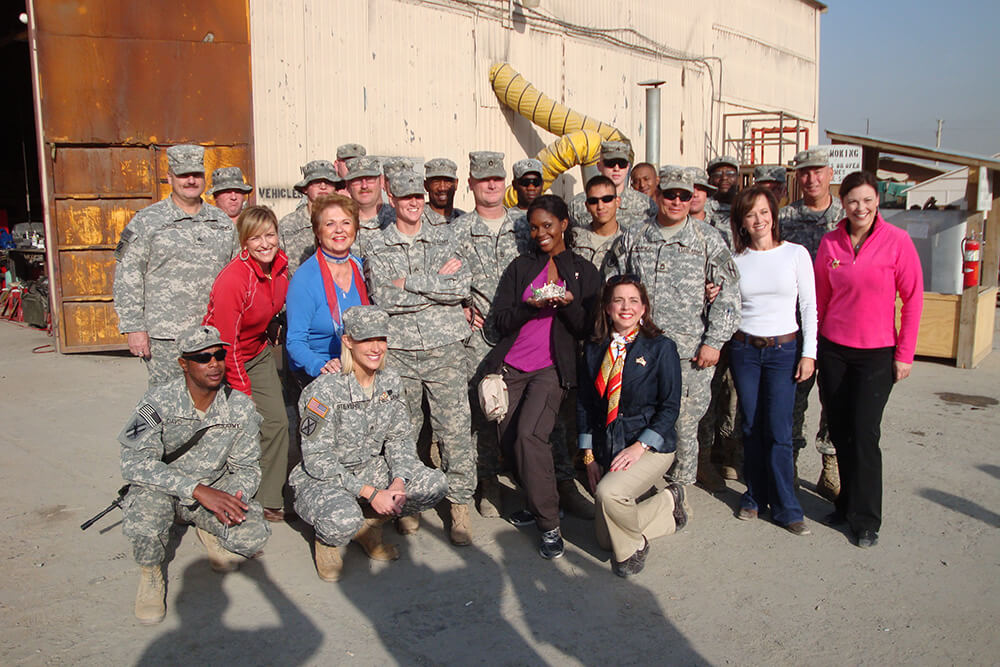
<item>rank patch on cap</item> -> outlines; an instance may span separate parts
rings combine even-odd
[[[321,418],[325,418],[329,411],[329,407],[316,399],[311,397],[307,404],[306,408]]]

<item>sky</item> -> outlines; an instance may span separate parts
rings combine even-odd
[[[965,0],[823,0],[830,7],[821,20],[820,93],[820,129],[865,135],[867,119],[871,136],[934,147],[938,119],[944,119],[941,146],[948,149],[990,155],[1000,152],[1000,73],[997,68],[997,34],[1000,29],[1000,2]]]

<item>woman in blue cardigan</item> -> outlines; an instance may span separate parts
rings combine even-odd
[[[595,532],[600,546],[613,552],[612,571],[626,578],[641,571],[649,550],[649,539],[674,533],[685,526],[689,513],[682,485],[670,484],[665,490],[640,501],[662,478],[673,462],[676,445],[675,423],[680,406],[681,386],[679,358],[675,344],[654,324],[647,291],[635,275],[626,274],[609,279],[604,289],[594,336],[585,346],[579,372],[578,417],[579,444],[586,467],[589,486],[596,499]]]

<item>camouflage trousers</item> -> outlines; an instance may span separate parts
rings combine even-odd
[[[816,382],[817,373],[814,373],[812,377],[805,381],[798,384],[796,390],[793,417],[793,449],[797,451],[807,447],[807,438],[805,434],[805,416],[808,406],[809,395]],[[829,436],[825,412],[821,406],[818,430],[816,436],[816,448],[819,454],[836,456],[836,451]]]
[[[163,562],[172,524],[175,518],[188,522],[218,537],[223,548],[229,551],[250,558],[265,545],[271,531],[263,517],[261,505],[254,500],[244,500],[249,507],[244,523],[233,526],[225,526],[209,511],[199,504],[192,506],[181,505],[177,497],[137,484],[132,484],[123,502],[123,533],[132,543],[134,559],[141,566],[156,566]]]
[[[148,387],[163,385],[175,379],[183,377],[183,373],[178,362],[179,353],[174,339],[165,339],[149,338],[151,357],[145,363],[148,374]]]
[[[675,461],[666,476],[671,481],[685,485],[694,484],[696,479],[698,452],[698,431],[699,423],[707,410],[711,399],[711,384],[714,373],[714,367],[702,369],[683,357],[680,362],[682,391],[680,409],[676,424],[677,444]]]
[[[707,411],[699,423],[698,432],[699,451],[712,451],[712,458],[728,464],[726,458],[734,453],[724,450],[740,447],[742,439],[742,428],[736,392],[729,361],[729,348],[727,343],[722,350],[719,361],[715,368],[711,383],[711,398]],[[713,450],[716,445],[724,451]]]
[[[493,477],[505,471],[505,463],[502,459],[498,436],[498,423],[487,421],[479,406],[478,385],[484,374],[479,367],[491,349],[478,331],[465,341],[469,379],[469,397],[472,431],[477,454],[477,472],[479,478]],[[576,389],[567,392],[562,402],[557,420],[549,437],[557,482],[574,479],[576,474],[571,453],[576,451]]]
[[[363,508],[361,502],[341,485],[331,481],[311,480],[295,487],[295,510],[300,517],[314,527],[317,538],[325,544],[339,547],[346,546],[363,526],[366,511],[371,514],[370,507]],[[443,472],[421,465],[406,485],[407,499],[402,512],[404,516],[418,513],[436,506],[448,491],[448,482]],[[359,480],[378,489],[386,489],[391,483],[389,468],[384,458],[378,458],[373,466],[367,468],[358,476]]]
[[[448,480],[448,500],[457,504],[470,503],[476,487],[476,454],[471,437],[470,411],[466,391],[466,360],[463,343],[455,342],[427,351],[390,350],[388,365],[400,375],[410,416],[414,443],[419,439],[423,423],[422,401],[426,393],[434,436],[438,443],[441,459],[441,468]]]

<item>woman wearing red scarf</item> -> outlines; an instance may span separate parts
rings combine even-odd
[[[600,547],[613,551],[612,569],[618,576],[627,577],[642,571],[649,548],[649,539],[673,533],[687,525],[688,513],[683,485],[671,484],[663,491],[638,502],[661,479],[673,463],[676,444],[675,422],[679,413],[681,392],[680,364],[676,345],[654,324],[647,291],[634,274],[612,277],[605,286],[593,337],[585,346],[579,372],[578,417],[579,444],[587,470],[588,482],[596,501],[595,532]]]
[[[263,420],[260,433],[262,478],[255,498],[264,508],[264,517],[270,521],[283,521],[283,503],[282,488],[287,476],[288,424],[281,387],[267,334],[268,325],[284,305],[288,288],[287,257],[278,247],[277,220],[270,208],[253,205],[242,212],[235,222],[242,250],[218,275],[211,291],[207,313],[202,323],[217,327],[223,340],[231,345],[226,365],[226,378],[230,387],[250,395]]]
[[[343,334],[342,313],[354,305],[371,305],[362,275],[362,260],[350,254],[350,249],[357,236],[359,225],[357,204],[350,198],[335,194],[317,198],[312,204],[312,228],[317,241],[318,251],[295,271],[289,290],[287,302],[288,325],[286,343],[291,368],[301,388],[320,375],[338,372],[341,367],[341,338]]]

